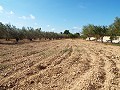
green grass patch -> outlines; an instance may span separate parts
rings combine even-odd
[[[103,43],[106,45],[111,45],[116,46],[120,46],[120,43]]]
[[[116,46],[120,46],[120,43],[112,43],[114,44],[110,44]]]

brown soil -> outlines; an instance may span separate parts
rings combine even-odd
[[[70,39],[66,40],[59,40],[43,42],[34,42],[22,44],[8,45],[0,45],[0,90],[120,90],[120,47],[116,46],[105,45],[100,43],[91,42],[82,40],[73,40]]]

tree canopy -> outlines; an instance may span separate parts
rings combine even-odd
[[[103,43],[103,37],[106,36],[110,36],[111,43],[112,41],[112,40],[116,39],[118,35],[119,37],[120,35],[120,18],[118,17],[116,17],[114,21],[111,25],[107,26],[102,25],[104,26],[97,25],[99,26],[91,24],[89,24],[85,26],[83,26],[82,33],[84,37],[89,37],[90,40],[90,37],[95,37],[97,41],[99,38]]]

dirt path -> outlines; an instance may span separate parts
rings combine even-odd
[[[0,90],[52,90],[120,90],[120,47],[114,46],[106,45],[99,43],[92,42],[80,40],[73,40],[67,39],[69,40],[59,40],[44,42],[40,42],[28,43],[21,45],[0,45]]]

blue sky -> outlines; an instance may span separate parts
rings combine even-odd
[[[0,22],[6,23],[10,23],[20,28],[23,26],[27,27],[27,26],[36,28],[41,27],[43,31],[49,31],[60,32],[66,30],[64,29],[68,29],[72,32],[80,32],[82,28],[83,25],[91,24],[98,25],[108,25],[112,23],[113,23],[115,17],[118,16],[119,18],[120,14],[120,0],[0,0]]]

